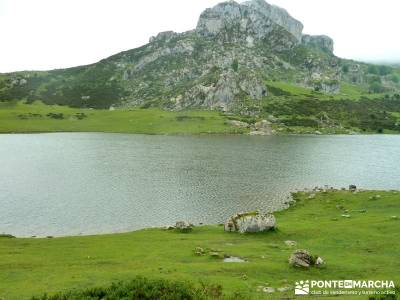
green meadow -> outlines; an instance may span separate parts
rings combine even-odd
[[[0,133],[27,133],[50,132],[99,132],[122,133],[155,134],[192,134],[215,133],[223,134],[228,133],[232,134],[245,132],[246,130],[233,127],[227,123],[228,118],[218,112],[197,110],[185,112],[175,112],[158,109],[117,109],[113,111],[108,110],[71,108],[66,106],[49,105],[45,105],[40,102],[36,102],[32,104],[25,104],[21,102],[5,102],[0,104]]]
[[[47,293],[51,295],[58,292],[108,286],[113,282],[130,280],[138,276],[154,279],[165,279],[178,282],[185,282],[195,286],[211,284],[221,286],[225,298],[237,294],[242,298],[257,299],[294,299],[293,288],[295,281],[310,279],[327,280],[351,279],[356,280],[394,280],[398,287],[400,283],[400,193],[393,191],[362,191],[355,193],[347,191],[328,191],[317,193],[310,197],[311,193],[301,192],[294,194],[295,203],[285,210],[275,213],[278,226],[277,230],[259,234],[242,234],[224,232],[223,227],[218,225],[196,226],[191,233],[181,233],[173,230],[149,229],[134,232],[104,235],[51,238],[0,238],[0,299],[21,300]],[[288,258],[295,249],[305,249],[323,258],[327,265],[321,268],[301,269],[289,266]],[[209,251],[242,258],[247,261],[243,263],[224,263],[221,258],[210,256]],[[266,294],[259,287],[290,288],[286,291]],[[205,249],[205,255],[197,256],[194,251],[197,246]],[[285,244],[286,240],[298,242],[294,248]],[[368,299],[368,297],[348,296],[343,299]]]

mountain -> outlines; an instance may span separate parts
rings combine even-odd
[[[107,108],[111,106],[161,107],[171,109],[203,108],[234,112],[244,115],[256,115],[263,111],[265,102],[275,96],[290,96],[293,90],[300,89],[305,92],[300,94],[320,99],[344,99],[377,93],[395,94],[400,88],[398,67],[379,66],[338,58],[333,54],[334,42],[327,36],[314,36],[303,34],[303,25],[285,10],[260,0],[252,0],[240,4],[233,1],[224,2],[206,10],[201,14],[196,29],[182,33],[163,32],[154,37],[144,46],[117,54],[92,65],[42,72],[19,72],[0,75],[0,101],[5,101],[25,99],[29,102],[40,100],[48,104],[58,104],[80,107]],[[286,83],[290,88],[281,88]]]

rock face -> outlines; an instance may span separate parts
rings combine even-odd
[[[271,214],[266,215],[255,212],[249,212],[247,213],[240,213],[233,216],[228,219],[224,226],[224,230],[229,232],[250,233],[254,233],[267,231],[276,228],[276,221],[275,217]]]
[[[303,28],[303,24],[299,21],[290,16],[288,12],[284,9],[274,5],[269,4],[263,0],[254,0],[248,1],[243,3],[243,5],[247,6],[255,11],[257,11],[267,19],[269,19],[273,22],[280,26],[290,33],[300,42],[301,40],[302,32]]]
[[[205,37],[216,37],[221,41],[228,41],[232,42],[245,41],[251,48],[255,42],[267,39],[273,31],[283,29],[293,37],[293,41],[286,46],[290,47],[301,42],[303,26],[300,22],[291,17],[284,9],[269,4],[262,0],[253,0],[241,4],[231,1],[221,3],[212,8],[206,9],[201,15],[197,25],[196,32]]]
[[[325,35],[312,36],[310,35],[303,35],[302,38],[302,44],[317,47],[330,53],[333,53],[334,48],[334,44],[333,40],[329,37]]]
[[[228,111],[235,105],[235,99],[237,99],[239,95],[244,93],[247,94],[250,99],[254,100],[258,100],[267,94],[267,89],[262,81],[258,78],[249,74],[245,78],[231,70],[227,70],[226,72],[221,73],[215,84],[211,86],[208,86],[201,84],[195,86],[183,95],[184,102],[180,103],[185,107],[187,107],[189,102],[193,106],[201,106]]]

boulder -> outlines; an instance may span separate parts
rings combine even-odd
[[[289,260],[289,264],[295,267],[309,268],[311,266],[322,266],[324,263],[323,259],[317,256],[315,256],[311,255],[308,251],[304,250],[297,250],[290,256]]]
[[[289,240],[284,241],[284,243],[289,247],[293,247],[297,245],[297,242],[295,241]]]
[[[245,260],[239,257],[227,256],[229,257],[225,257],[223,261],[227,263],[242,263],[246,262]]]
[[[266,120],[261,120],[263,121],[256,122],[253,127],[254,131],[252,131],[251,130],[250,135],[272,135],[273,133],[273,131],[271,127],[271,123],[270,122]]]
[[[175,227],[178,231],[183,232],[190,232],[192,229],[193,225],[185,221],[177,221]]]
[[[247,233],[251,233],[264,232],[276,228],[276,221],[275,217],[271,214],[261,214],[257,212],[248,212],[246,213],[240,213],[233,216],[228,219],[224,227],[225,231],[232,232]]]

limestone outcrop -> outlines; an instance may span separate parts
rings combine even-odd
[[[234,1],[223,2],[211,8],[206,9],[200,16],[196,30],[199,35],[207,37],[218,37],[218,41],[224,41],[237,42],[242,41],[251,46],[258,41],[267,40],[272,37],[274,32],[285,30],[293,38],[285,44],[289,48],[301,42],[303,26],[302,23],[290,16],[287,11],[279,7],[271,5],[262,0],[252,0],[240,4]]]
[[[276,220],[273,214],[261,214],[257,212],[248,212],[246,213],[240,213],[233,216],[228,219],[224,226],[224,230],[229,232],[250,233],[255,233],[268,231],[276,227]]]

